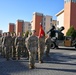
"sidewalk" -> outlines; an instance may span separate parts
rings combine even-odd
[[[45,57],[44,55],[44,63],[41,64],[40,65],[36,59],[36,65],[35,63],[36,69],[31,69],[31,71],[28,67],[28,60],[24,59],[26,58],[21,58],[21,60],[12,60],[6,61],[6,59],[1,57],[0,55],[0,75],[76,75],[76,55],[69,55],[69,52],[66,56],[65,52],[66,54],[66,51],[63,51],[61,52],[57,50],[51,50],[50,57]]]

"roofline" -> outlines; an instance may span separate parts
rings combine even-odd
[[[60,14],[64,12],[64,9],[62,9],[62,10],[58,12],[55,16],[59,16]]]

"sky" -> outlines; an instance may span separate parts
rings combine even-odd
[[[16,22],[18,19],[26,21],[30,21],[29,22],[31,21],[33,16],[33,12],[37,12],[42,13],[45,15],[49,15],[53,17],[53,19],[57,20],[56,19],[56,16],[55,16],[60,10],[64,9],[64,0],[0,0],[0,30],[3,30],[3,32],[7,32],[8,30],[9,23],[16,23]]]

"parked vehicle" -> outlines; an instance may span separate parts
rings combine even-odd
[[[51,49],[58,48],[60,46],[71,47],[75,47],[76,49],[76,39],[74,39],[70,36],[63,36],[65,35],[61,32],[65,29],[62,27],[61,26],[60,30],[54,30],[57,35],[57,36],[51,38]]]

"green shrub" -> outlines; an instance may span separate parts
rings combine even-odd
[[[76,37],[76,31],[72,25],[68,30],[66,34],[66,36],[71,36],[74,40]]]

